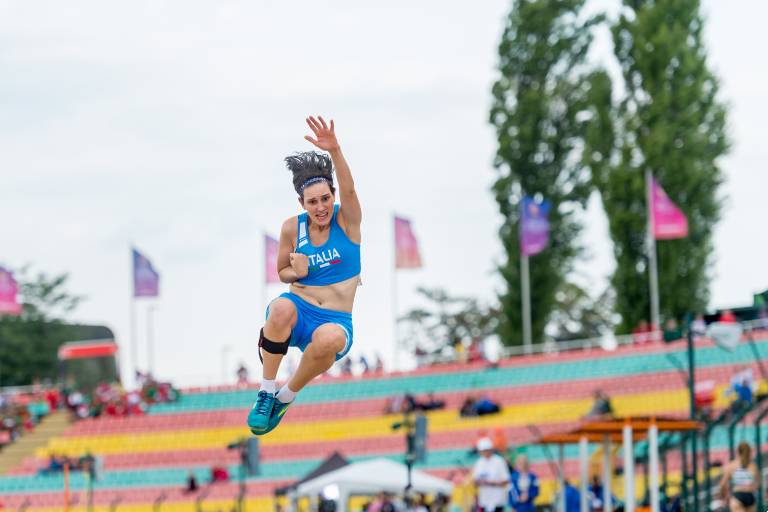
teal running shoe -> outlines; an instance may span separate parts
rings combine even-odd
[[[269,423],[266,429],[262,431],[259,431],[257,435],[262,435],[270,432],[277,427],[280,422],[285,414],[288,408],[293,402],[283,403],[279,400],[275,399],[273,408],[269,419]]]
[[[247,423],[253,434],[258,435],[264,434],[269,425],[271,417],[276,401],[275,395],[262,390],[258,393],[257,398],[248,416]]]

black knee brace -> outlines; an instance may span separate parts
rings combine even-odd
[[[261,353],[261,349],[264,349],[267,353],[274,354],[283,355],[287,354],[289,346],[288,339],[284,342],[275,342],[264,337],[263,327],[260,332],[260,336],[258,345],[259,347],[259,356],[263,365],[263,358]]]

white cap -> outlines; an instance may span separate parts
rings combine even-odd
[[[480,439],[477,442],[476,447],[478,451],[491,450],[493,449],[493,444],[492,442],[489,438],[485,437]]]

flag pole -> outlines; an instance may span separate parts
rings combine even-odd
[[[660,316],[659,293],[656,244],[653,230],[654,222],[652,203],[652,176],[651,172],[648,168],[645,172],[647,208],[647,241],[648,247],[649,269],[650,305],[651,330],[655,340],[655,334],[660,328]]]
[[[266,231],[263,227],[261,230],[262,236],[261,238],[262,242],[262,256],[263,260],[262,267],[262,273],[263,277],[262,284],[262,300],[261,304],[262,308],[261,311],[266,311],[267,305],[268,295],[267,291],[268,283],[267,256],[267,236]]]
[[[522,303],[523,329],[523,336],[524,354],[530,354],[532,349],[531,318],[530,291],[529,256],[521,253],[521,281]]]
[[[393,247],[393,253],[394,259],[392,269],[392,304],[393,326],[393,357],[392,370],[396,370],[399,368],[400,344],[398,328],[398,302],[397,273],[397,247],[395,214],[393,213],[391,218]]]
[[[135,384],[134,380],[138,366],[137,343],[136,334],[136,327],[135,282],[135,272],[134,257],[133,252],[135,250],[131,244],[131,286],[130,309],[130,352],[131,358],[129,366],[129,381]]]

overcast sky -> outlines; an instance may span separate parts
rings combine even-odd
[[[419,303],[413,289],[421,284],[492,301],[500,285],[492,270],[502,256],[497,236],[499,217],[488,188],[493,180],[494,133],[487,121],[498,43],[509,1],[264,1],[15,2],[0,0],[0,264],[18,268],[27,263],[49,274],[69,272],[71,292],[87,296],[73,319],[111,326],[126,358],[130,336],[130,245],[135,243],[161,272],[161,298],[155,302],[156,374],[186,385],[220,382],[224,370],[231,379],[239,360],[257,370],[256,342],[264,311],[262,232],[276,235],[283,219],[301,212],[281,158],[294,151],[306,150],[304,116],[319,113],[335,119],[339,138],[353,172],[363,207],[363,282],[355,306],[355,353],[391,355],[393,288],[392,213],[412,218],[425,264],[423,270],[398,272],[398,311],[402,312]],[[752,293],[768,287],[768,266],[764,265],[768,234],[760,226],[766,211],[768,145],[763,141],[768,110],[768,69],[763,63],[765,2],[753,0],[738,3],[704,1],[711,65],[722,79],[722,97],[730,106],[729,129],[734,149],[721,163],[726,175],[724,218],[715,235],[716,263],[713,272],[711,307],[750,303]],[[606,223],[597,200],[592,202],[585,239],[592,257],[580,265],[586,278],[603,286],[612,266]],[[138,303],[138,337],[142,366],[146,366],[146,301]],[[610,60],[609,40],[601,36],[592,58]],[[283,290],[274,285],[265,292],[271,298]],[[592,3],[615,10],[610,1]]]

